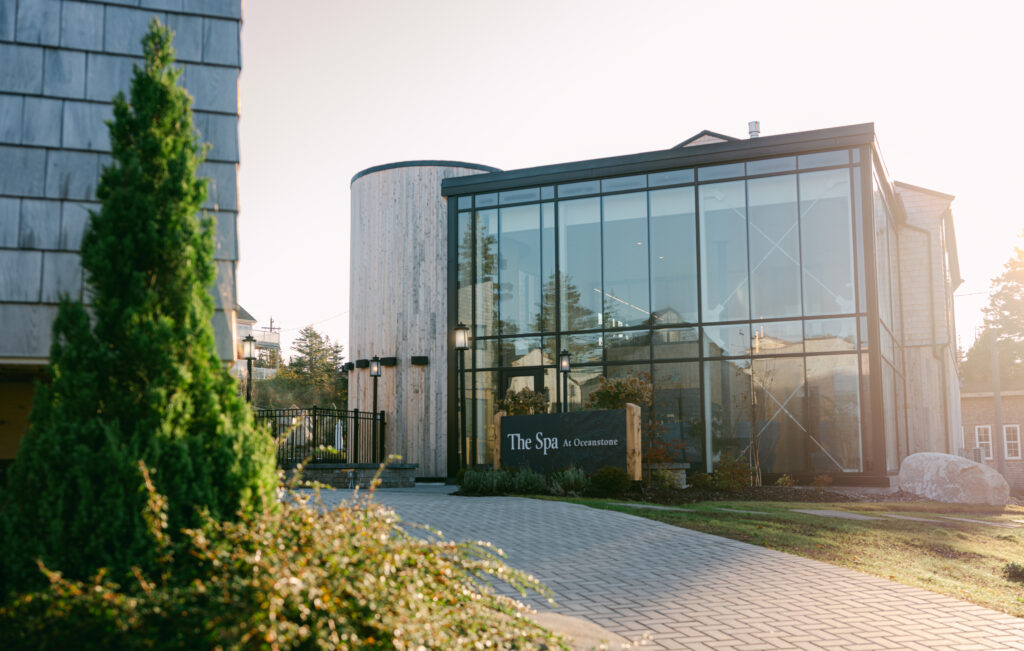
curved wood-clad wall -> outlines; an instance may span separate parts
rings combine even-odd
[[[401,455],[404,462],[420,464],[416,474],[421,477],[442,477],[447,475],[447,362],[448,351],[447,296],[447,201],[440,193],[443,178],[482,173],[478,166],[424,162],[371,168],[353,178],[351,189],[351,271],[349,360],[397,357],[397,366],[384,366],[378,382],[378,410],[387,411],[387,453]],[[367,368],[357,368],[349,372],[349,409],[372,410],[372,379]],[[428,356],[427,366],[412,366],[411,356]]]

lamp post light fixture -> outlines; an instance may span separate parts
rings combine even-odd
[[[570,356],[566,349],[562,349],[559,354],[559,369],[562,379],[562,412],[569,412],[568,380],[568,376],[571,369]]]
[[[464,354],[469,347],[469,327],[460,322],[454,330],[454,345],[458,352],[458,370],[460,423],[458,445],[460,468],[467,468],[468,457],[466,441],[466,429],[465,370]]]
[[[375,356],[369,361],[369,367],[370,375],[373,379],[372,411],[373,415],[373,424],[371,450],[378,451],[378,429],[379,425],[378,402],[378,381],[381,374],[381,365],[379,356]]]
[[[255,347],[256,341],[250,332],[243,340],[243,356],[247,361],[246,402],[252,403],[252,390],[253,386],[252,377],[253,362],[256,356]]]

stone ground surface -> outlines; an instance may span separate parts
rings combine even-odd
[[[843,568],[633,516],[561,502],[505,497],[472,498],[448,495],[452,487],[425,485],[412,489],[379,490],[375,499],[394,508],[405,521],[429,525],[453,540],[488,540],[506,551],[508,564],[533,574],[553,590],[560,614],[587,619],[631,640],[650,634],[649,648],[686,649],[1024,649],[1024,620],[947,597]],[[348,497],[348,491],[327,491],[324,496],[328,504]],[[547,609],[542,599],[526,599],[532,607]]]

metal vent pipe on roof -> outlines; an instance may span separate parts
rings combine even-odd
[[[755,138],[759,137],[760,133],[760,121],[752,121],[748,123],[748,130],[750,138]]]

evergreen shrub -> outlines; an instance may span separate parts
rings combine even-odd
[[[551,493],[557,496],[565,496],[576,497],[584,495],[590,487],[590,477],[581,469],[574,466],[570,466],[564,470],[554,473],[551,478]]]
[[[509,492],[517,494],[532,495],[545,495],[549,493],[548,483],[544,475],[536,472],[529,468],[522,468],[512,475],[509,488]]]
[[[625,469],[613,466],[603,466],[595,472],[591,478],[589,494],[596,497],[622,497],[632,485],[632,481]]]
[[[511,478],[509,472],[503,469],[466,469],[462,474],[460,485],[460,493],[467,495],[500,495],[508,492],[511,485]]]

